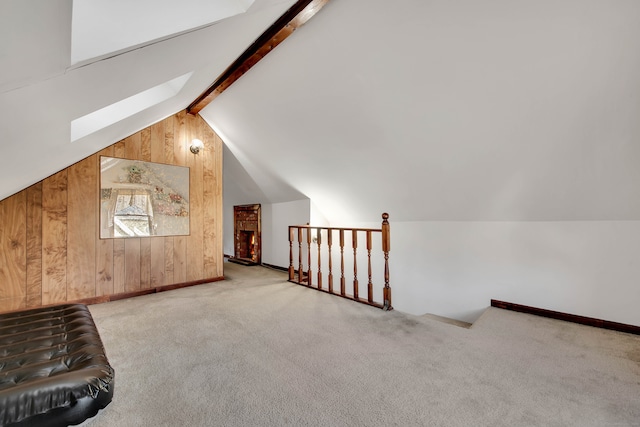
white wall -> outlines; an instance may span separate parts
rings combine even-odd
[[[274,203],[267,206],[263,206],[262,215],[262,262],[281,267],[289,267],[289,252],[288,229],[288,225],[304,225],[310,222],[310,203],[309,199],[298,200],[298,201],[279,203]]]
[[[324,214],[314,202],[310,200],[310,219],[309,224],[316,226],[329,226],[329,221]]]
[[[391,224],[390,274],[394,308],[414,314],[430,313],[472,322],[488,307],[492,298],[516,303],[640,326],[640,288],[636,279],[640,276],[640,221],[573,221],[569,222],[396,222]]]
[[[234,224],[233,205],[226,205],[226,199],[223,208],[223,254],[233,256],[234,254]]]

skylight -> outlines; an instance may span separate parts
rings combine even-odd
[[[244,12],[253,4],[254,0],[73,0],[72,34],[71,65],[131,50],[180,33],[211,24]]]
[[[164,101],[176,95],[186,83],[193,73],[188,73],[179,77],[139,93],[74,120],[71,123],[71,141],[73,142],[106,127],[159,103]]]

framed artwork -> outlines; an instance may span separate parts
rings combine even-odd
[[[101,156],[100,161],[100,238],[129,238],[134,237],[190,235],[189,204],[189,167]]]

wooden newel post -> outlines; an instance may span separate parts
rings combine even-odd
[[[384,306],[383,307],[384,310],[393,310],[391,299],[391,290],[389,284],[389,266],[388,262],[390,247],[390,226],[388,221],[389,215],[388,213],[382,213],[382,248],[384,255],[385,264],[384,269],[384,277],[385,283],[383,291]]]

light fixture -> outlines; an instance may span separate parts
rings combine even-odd
[[[199,139],[196,138],[191,141],[190,150],[193,154],[198,154],[201,149],[205,147],[204,146],[203,142]]]

